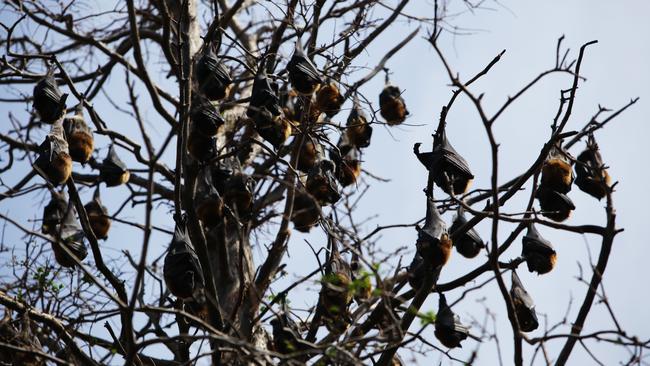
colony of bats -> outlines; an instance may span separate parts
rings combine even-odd
[[[320,71],[298,40],[293,54],[286,66],[287,80],[275,75],[268,75],[264,62],[257,68],[246,113],[255,133],[277,150],[294,140],[292,156],[301,179],[296,187],[291,220],[296,230],[307,232],[320,222],[323,206],[336,204],[341,197],[341,187],[354,186],[361,173],[362,150],[370,145],[373,128],[369,119],[355,96],[337,145],[329,147],[329,160],[325,155],[326,146],[311,137],[299,134],[300,128],[334,118],[340,113],[345,100],[336,80]],[[112,144],[101,163],[95,162],[93,133],[84,119],[82,104],[69,115],[66,106],[67,94],[61,93],[52,68],[34,87],[34,107],[41,121],[51,127],[40,147],[32,168],[47,182],[52,198],[43,211],[42,232],[52,237],[52,247],[56,261],[63,267],[73,267],[87,256],[84,233],[77,220],[75,211],[63,188],[73,172],[73,163],[94,163],[100,170],[94,197],[85,207],[94,237],[106,240],[111,224],[110,216],[100,197],[100,184],[110,187],[126,184],[130,179],[129,171]],[[205,228],[219,227],[226,215],[233,215],[241,221],[253,218],[254,184],[237,157],[218,159],[217,135],[225,122],[218,103],[229,95],[233,81],[229,69],[210,47],[205,48],[195,64],[195,89],[186,146],[188,155],[199,162],[201,171],[197,179],[194,211]],[[576,159],[558,144],[552,148],[541,168],[536,195],[543,216],[558,222],[565,221],[576,208],[568,195],[574,182],[581,190],[600,200],[610,190],[611,182],[593,136],[589,136],[587,147]],[[437,277],[450,258],[453,246],[463,256],[474,259],[486,245],[474,228],[451,236],[468,222],[465,209],[460,205],[449,230],[431,196],[426,196],[426,220],[418,232],[414,256],[407,270],[409,284],[415,290],[420,290],[427,275]],[[345,332],[351,320],[348,308],[354,298],[360,303],[371,297],[371,285],[350,289],[357,276],[332,239],[319,299],[324,325],[333,333]],[[170,292],[187,304],[191,312],[201,315],[205,307],[204,279],[201,265],[187,231],[185,217],[178,218],[176,229],[164,262],[164,278]],[[467,161],[451,145],[444,128],[435,133],[432,152],[420,152],[420,143],[413,146],[416,157],[430,173],[436,186],[449,196],[459,197],[467,192],[474,178]],[[532,222],[522,240],[522,257],[530,271],[541,275],[550,272],[555,266],[557,254],[550,242],[542,237]],[[459,347],[470,334],[441,293],[434,334],[443,345],[450,348]],[[308,352],[311,346],[301,338],[301,329],[291,319],[288,311],[284,309],[272,321],[275,351],[282,353]],[[521,330],[530,333],[539,327],[533,300],[513,269],[510,292]],[[409,115],[401,90],[388,82],[379,95],[379,112],[389,127],[403,123]]]

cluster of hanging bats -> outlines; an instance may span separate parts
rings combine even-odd
[[[228,95],[232,82],[229,70],[210,48],[205,48],[195,66],[195,77],[198,88],[191,113],[187,145],[188,153],[201,164],[194,209],[205,228],[218,227],[227,213],[244,219],[252,214],[253,192],[252,179],[244,173],[237,157],[217,159],[216,135],[225,122],[216,103]],[[297,41],[294,53],[287,66],[290,90],[286,83],[281,90],[276,80],[267,75],[263,64],[255,76],[246,114],[258,134],[277,149],[292,135],[293,129],[301,123],[316,123],[321,118],[330,118],[339,113],[345,100],[334,82],[324,78]],[[347,119],[347,125],[336,148],[330,151],[330,160],[323,157],[323,145],[306,137],[294,162],[304,181],[296,190],[291,220],[296,230],[307,232],[320,220],[322,206],[336,203],[341,197],[339,184],[345,187],[355,183],[361,172],[361,150],[370,144],[372,128],[356,97]],[[91,160],[94,147],[92,132],[84,120],[80,109],[72,116],[67,115],[65,103],[67,95],[61,93],[51,71],[34,87],[34,106],[42,121],[53,124],[32,167],[53,187],[63,185],[71,175],[73,161],[84,164]],[[536,193],[543,215],[555,221],[564,221],[576,207],[567,195],[574,181],[581,190],[599,199],[603,199],[612,185],[593,137],[589,136],[586,149],[575,159],[559,145],[551,150],[541,169],[541,181]],[[415,255],[408,269],[409,283],[415,291],[421,288],[424,275],[437,275],[450,258],[452,246],[466,258],[476,257],[485,245],[475,229],[470,229],[452,242],[450,234],[468,222],[460,206],[449,231],[431,197],[427,197],[426,223],[418,231]],[[175,232],[164,262],[164,278],[170,292],[188,305],[186,309],[204,318],[206,314],[205,281],[198,258],[187,231],[185,218],[177,220]],[[348,308],[353,299],[361,303],[371,297],[372,289],[369,280],[351,290],[357,274],[332,243],[319,300],[324,325],[332,332],[341,333],[351,324]],[[51,188],[52,198],[44,209],[42,231],[53,237],[53,249],[57,263],[68,268],[76,265],[69,253],[82,260],[87,256],[83,231],[77,222],[74,209],[63,193]],[[443,128],[435,134],[433,151],[421,153],[417,143],[413,149],[420,161],[433,176],[435,184],[449,195],[465,194],[474,178],[466,161],[450,144]],[[531,223],[522,241],[522,255],[530,272],[545,274],[552,270],[556,261],[556,252]],[[435,324],[435,335],[446,348],[458,347],[469,335],[469,328],[461,324],[441,292]],[[309,344],[302,340],[298,326],[284,309],[272,321],[275,350],[285,354],[309,350]],[[539,326],[532,300],[513,269],[511,293],[521,330],[528,333]],[[388,125],[400,125],[409,114],[399,88],[388,83],[379,95],[380,113]],[[105,159],[99,164],[99,181],[111,188],[129,181],[129,172],[111,145]],[[98,184],[93,199],[85,207],[94,235],[101,239],[106,239],[111,223],[107,210],[101,203]]]
[[[50,130],[38,149],[38,156],[33,165],[34,170],[47,182],[52,196],[43,213],[42,232],[52,237],[52,248],[57,262],[63,267],[73,267],[76,263],[69,254],[73,254],[80,262],[87,256],[87,249],[84,241],[85,235],[76,218],[76,211],[63,190],[57,191],[56,187],[65,185],[72,173],[73,161],[83,164],[89,163],[93,159],[94,143],[93,133],[84,120],[81,104],[73,115],[67,115],[66,104],[67,94],[62,94],[53,75],[53,69],[50,69],[45,77],[36,84],[33,91],[34,107],[43,123],[51,124]],[[98,183],[104,182],[107,187],[113,187],[126,183],[129,179],[130,175],[125,165],[116,154],[114,147],[110,146],[107,156],[101,163],[93,161],[99,170]],[[101,239],[107,238],[111,223],[106,207],[102,203],[98,184],[92,199],[85,206],[91,228],[96,238]]]

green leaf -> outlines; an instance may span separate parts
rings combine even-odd
[[[436,317],[436,313],[432,311],[428,311],[423,313],[417,314],[420,319],[420,323],[424,326],[435,323]]]

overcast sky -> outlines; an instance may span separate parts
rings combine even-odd
[[[476,94],[485,93],[483,101],[488,112],[492,112],[511,95],[541,72],[554,66],[556,39],[565,34],[564,46],[571,48],[570,57],[576,57],[581,44],[596,39],[600,42],[587,49],[581,72],[589,81],[581,82],[568,130],[580,129],[597,110],[599,105],[617,109],[638,95],[640,101],[596,135],[605,162],[613,179],[619,181],[614,197],[618,226],[626,229],[616,239],[604,282],[611,304],[623,328],[643,339],[650,337],[650,318],[647,314],[649,286],[643,281],[650,277],[646,208],[650,202],[642,187],[647,178],[649,131],[650,37],[650,1],[506,1],[502,6],[488,1],[486,5],[493,8],[459,16],[451,23],[472,30],[472,34],[453,37],[446,33],[441,40],[442,49],[453,68],[465,80],[481,69],[504,48],[506,53],[492,71],[470,88]],[[364,153],[364,168],[392,181],[374,185],[360,203],[359,218],[379,215],[367,224],[367,232],[377,225],[392,223],[412,223],[424,216],[425,204],[421,191],[426,181],[426,172],[411,153],[414,142],[429,143],[441,106],[447,103],[450,95],[446,73],[430,45],[423,38],[425,29],[388,63],[392,81],[405,91],[404,96],[411,114],[407,126],[392,128],[376,127],[371,146]],[[554,75],[533,88],[501,117],[494,130],[500,146],[499,181],[504,182],[520,173],[531,164],[549,135],[551,122],[557,110],[560,90],[569,88],[573,79],[567,75]],[[518,272],[537,305],[538,313],[547,315],[550,325],[563,319],[570,299],[574,301],[568,320],[574,319],[587,287],[576,280],[581,262],[588,280],[587,246],[595,257],[601,247],[597,238],[539,228],[541,233],[553,242],[558,253],[558,267],[545,276],[530,275],[523,266]],[[483,127],[474,108],[465,98],[459,98],[448,116],[448,135],[454,146],[468,161],[475,176],[474,188],[488,188],[490,176],[489,148]],[[472,294],[454,308],[464,321],[483,320],[484,310],[477,300],[482,298],[496,317],[505,365],[512,364],[512,334],[501,295],[493,283]],[[312,271],[316,263],[303,238],[318,247],[327,244],[322,233],[305,236],[293,233],[287,267],[298,276]],[[604,204],[574,188],[570,195],[577,208],[567,224],[604,224]],[[121,258],[120,249],[137,250],[142,233],[116,223],[104,246],[108,257]],[[40,217],[43,195],[29,199],[3,200],[0,209],[23,222]],[[402,21],[368,49],[363,62],[372,66],[388,47],[405,37],[416,25]],[[399,247],[413,247],[416,235],[412,228],[385,232],[379,244],[386,253]],[[484,263],[484,256],[469,261],[455,253],[439,280],[444,283]],[[626,349],[591,343],[591,349],[604,364],[611,365],[628,359]],[[614,328],[602,305],[596,305],[589,316],[585,332]],[[304,308],[313,305],[318,286],[311,283],[293,293],[292,305]],[[494,342],[484,342],[476,361],[477,365],[496,365],[497,354]],[[124,131],[133,131],[107,104],[98,102],[98,109]],[[405,9],[410,14],[433,17],[433,7],[428,3],[415,1]],[[169,239],[155,232],[150,261],[164,252]],[[383,77],[364,85],[363,92],[375,99],[383,85]],[[505,212],[519,212],[525,207],[527,192],[504,207]],[[595,362],[577,345],[571,364],[591,364]],[[417,359],[422,365],[449,361],[437,351]],[[4,241],[5,246],[19,246],[21,234],[8,227]],[[13,184],[22,177],[26,170],[17,168],[3,174],[2,179]],[[450,352],[455,357],[467,360],[475,345],[468,340],[464,349]],[[127,191],[115,190],[107,205],[112,213]],[[521,244],[518,238],[502,259],[516,258],[520,253]],[[155,217],[162,226],[172,227],[170,216],[162,208]],[[119,76],[110,84],[116,99],[124,98]],[[0,104],[2,116],[11,111],[19,114],[23,106]],[[549,356],[555,357],[564,341],[548,343]],[[478,224],[478,231],[486,240],[489,236],[489,222]],[[433,295],[422,310],[437,310],[437,296]],[[154,111],[144,109],[154,128],[158,120]],[[499,234],[501,241],[513,228],[504,223]],[[126,212],[135,219],[143,216],[140,207]],[[464,290],[458,289],[447,296],[454,302]],[[579,143],[570,151],[576,156],[585,146]],[[525,363],[530,363],[530,348],[525,346]],[[163,138],[152,127],[153,139]],[[406,252],[404,262],[410,261],[413,252]],[[88,200],[93,190],[81,191]],[[107,142],[100,138],[98,146],[105,147]],[[432,331],[427,336],[436,345]],[[538,354],[536,365],[544,363]],[[484,274],[477,283],[490,278]],[[540,336],[541,328],[530,335]],[[568,325],[559,331],[567,334]],[[144,95],[140,101],[150,103]]]

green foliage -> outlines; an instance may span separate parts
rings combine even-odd
[[[290,303],[290,301],[287,297],[286,299],[286,294],[278,295],[274,294],[270,294],[266,296],[267,300],[267,301],[272,302],[277,301],[275,300],[279,297],[277,296],[284,297],[284,301],[283,299],[278,299],[278,301],[282,301],[283,300],[288,306]]]
[[[45,291],[51,291],[57,294],[65,286],[61,283],[56,283],[54,274],[50,277],[51,273],[49,267],[38,267],[37,271],[33,274],[32,279],[37,282],[37,286],[40,290]],[[19,292],[19,296],[23,296]]]
[[[328,347],[325,352],[325,355],[329,357],[335,357],[337,355],[338,351],[335,347]]]
[[[371,274],[365,271],[359,271],[359,277],[355,279],[351,282],[349,286],[349,290],[354,294],[363,293],[370,290],[372,287],[370,276]]]
[[[340,308],[336,305],[332,305],[328,307],[329,312],[332,314],[337,314],[340,310]]]
[[[322,275],[321,282],[334,285],[336,286],[340,285],[340,277],[335,273],[332,273],[328,274]]]
[[[420,319],[420,321],[421,325],[425,326],[427,325],[434,324],[436,319],[436,313],[432,311],[426,311],[428,312],[420,313],[417,315]]]
[[[294,343],[289,340],[283,340],[284,343],[288,350],[291,352],[297,351],[296,347],[295,347]]]

